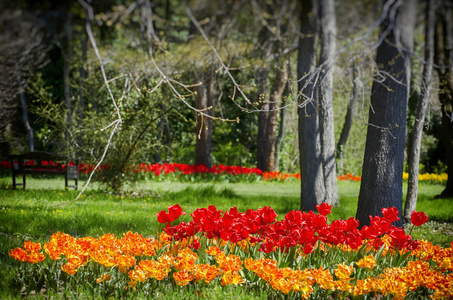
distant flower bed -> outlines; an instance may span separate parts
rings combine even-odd
[[[268,172],[264,172],[256,167],[252,168],[240,166],[213,165],[210,169],[203,165],[193,165],[173,163],[153,164],[145,164],[143,163],[130,168],[132,172],[144,178],[154,180],[181,180],[192,181],[198,179],[211,179],[217,181],[256,181],[260,180],[269,181],[283,181],[296,179],[301,180],[300,173],[289,173],[276,171]],[[445,182],[449,176],[445,173],[439,174],[425,173],[427,174],[419,174],[419,181]],[[337,176],[337,180],[348,181],[361,181],[361,177],[357,175],[348,174]],[[96,165],[83,163],[79,167],[79,172],[83,174],[91,173],[94,169]],[[0,171],[11,169],[11,163],[6,161],[0,161]],[[110,169],[110,165],[101,165],[100,170]],[[404,181],[408,179],[408,173],[404,172],[403,177]],[[50,165],[54,162],[43,162]]]
[[[434,181],[443,182],[448,180],[448,174],[444,173],[438,174],[428,173],[424,173],[426,174],[419,174],[418,179],[420,181]],[[403,175],[403,179],[406,180],[408,179],[409,175],[408,173],[404,172]]]
[[[187,223],[178,221],[181,215],[187,215],[178,204],[170,206],[156,215],[163,228],[155,237],[144,237],[137,233],[127,232],[120,239],[110,233],[99,237],[74,237],[68,234],[57,232],[43,246],[27,240],[21,248],[12,249],[8,254],[16,260],[24,262],[17,265],[17,278],[28,292],[46,285],[47,289],[76,296],[82,286],[94,294],[133,298],[136,293],[146,294],[151,297],[158,286],[174,289],[185,286],[195,292],[205,286],[219,285],[223,286],[234,285],[250,290],[267,291],[270,298],[283,298],[306,299],[310,297],[317,299],[378,299],[385,297],[396,299],[450,299],[453,295],[453,242],[450,248],[434,247],[430,242],[413,240],[403,229],[391,226],[392,221],[398,220],[398,211],[394,208],[382,209],[382,216],[370,216],[371,224],[359,230],[359,222],[353,218],[346,220],[336,220],[329,224],[326,217],[330,212],[330,205],[324,204],[317,206],[319,213],[291,211],[278,221],[276,212],[270,206],[241,213],[234,207],[224,212],[211,205],[207,208],[197,208]],[[422,212],[412,212],[412,226],[422,226],[429,218]],[[36,278],[42,278],[40,286],[36,284]]]

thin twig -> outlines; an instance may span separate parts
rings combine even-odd
[[[214,53],[221,65],[224,70],[230,78],[235,86],[239,92],[241,94],[248,104],[253,105],[252,103],[245,94],[237,83],[233,76],[229,71],[229,69],[224,63],[218,52],[214,46],[212,44],[204,31],[199,23],[193,15],[191,11],[187,5],[186,4],[185,9],[185,10],[187,14],[202,36],[206,42],[210,47]]]
[[[99,51],[97,47],[91,27],[91,22],[86,22],[86,30],[93,48],[99,61],[101,70],[103,76],[104,82],[107,88],[113,104],[115,108],[115,112],[118,118],[109,125],[101,130],[102,131],[114,125],[113,129],[108,140],[102,156],[96,166],[91,173],[87,181],[81,191],[75,199],[70,202],[77,201],[81,196],[84,192],[89,184],[95,172],[99,167],[103,161],[106,155],[114,135],[118,127],[122,122],[122,120],[119,109],[116,102],[110,87],[108,78],[107,77]],[[94,14],[91,6],[84,1],[83,0],[79,0],[79,3],[86,9],[91,21],[94,19]],[[128,78],[126,78],[125,86],[123,92],[122,96],[119,102],[121,102],[125,95],[127,89],[128,83]]]

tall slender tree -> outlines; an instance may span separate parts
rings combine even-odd
[[[316,52],[318,41],[318,0],[311,0],[309,1],[301,1],[301,24],[298,53],[297,74],[300,79],[298,85],[299,94],[298,97],[298,113],[299,127],[298,131],[299,141],[300,168],[301,180],[301,209],[306,211],[311,210],[316,210],[316,204],[324,201],[325,197],[325,188],[322,164],[321,147],[319,135],[318,107],[316,91],[312,77],[310,75],[315,71],[316,65]]]
[[[344,123],[337,146],[337,150],[338,168],[341,175],[344,170],[343,167],[345,145],[346,145],[352,125],[354,117],[356,113],[358,100],[362,86],[362,82],[360,77],[358,65],[355,62],[352,68],[353,85],[353,89],[352,96],[349,101]]]
[[[418,182],[420,155],[421,142],[425,120],[425,116],[430,96],[430,87],[434,55],[434,41],[435,19],[437,0],[428,0],[427,4],[425,20],[425,62],[422,79],[420,96],[418,99],[417,108],[413,128],[409,138],[408,153],[408,163],[409,173],[407,193],[404,211],[404,221],[410,223],[411,214],[416,208],[418,189]]]
[[[258,39],[257,48],[259,54],[261,65],[258,70],[257,75],[258,92],[256,97],[259,104],[260,112],[258,118],[257,149],[257,167],[264,171],[275,171],[275,159],[277,128],[278,112],[280,108],[283,94],[286,84],[288,76],[285,56],[284,52],[289,53],[288,49],[284,49],[287,43],[288,27],[288,21],[287,17],[288,3],[285,1],[277,1],[265,3],[264,8],[260,8],[258,2],[254,1],[252,3],[255,13],[262,19],[264,24],[261,29]],[[270,12],[274,12],[272,17],[265,18]],[[273,80],[269,80],[268,77],[273,77]],[[265,10],[264,14],[261,9]]]
[[[441,129],[442,133],[441,138],[444,144],[446,153],[446,161],[448,178],[446,187],[438,197],[453,197],[453,52],[453,25],[452,18],[453,6],[451,1],[443,1],[438,13],[435,31],[435,62],[438,67],[437,72],[439,76],[439,98],[441,105],[442,122]]]
[[[272,50],[275,42],[273,35],[266,26],[263,26],[260,31],[258,38],[258,43],[259,47],[257,49],[260,54],[260,58],[261,64],[256,72],[257,92],[255,98],[261,111],[259,112],[258,119],[257,146],[257,167],[264,171],[273,171],[271,168],[269,159],[267,159],[269,150],[269,139],[267,126],[269,115],[269,103],[268,98],[270,82],[269,79],[270,70],[269,66],[271,59]]]
[[[201,164],[211,169],[211,155],[212,143],[213,123],[213,119],[205,116],[197,112],[197,137],[196,141],[195,164],[199,165]],[[214,87],[213,72],[207,72],[207,75],[203,74],[201,79],[201,84],[198,88],[197,94],[195,97],[195,108],[203,111],[207,114],[213,116],[214,114],[214,98],[213,91]]]
[[[326,195],[325,202],[334,205],[339,205],[338,197],[336,167],[335,156],[335,143],[334,120],[333,102],[332,97],[333,71],[336,45],[336,31],[335,2],[332,0],[319,0],[320,26],[320,41],[321,47],[319,65],[321,66],[319,94],[318,96],[320,109],[319,110],[319,121],[322,161],[323,172]]]
[[[393,222],[395,226],[403,227],[402,212],[403,205],[402,192],[407,106],[409,87],[410,67],[416,7],[416,0],[400,1],[386,0],[383,7],[386,12],[386,19],[381,25],[376,61],[376,77],[373,83],[372,87],[366,143],[363,165],[363,170],[357,212],[357,218],[362,226],[370,224],[369,216],[376,216],[381,214],[381,209],[385,207],[397,207],[399,214],[400,221]]]

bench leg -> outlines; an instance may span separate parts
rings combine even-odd
[[[14,191],[16,188],[16,181],[15,174],[12,175],[12,182]]]
[[[23,175],[23,188],[25,191],[26,187],[26,177],[27,176]]]

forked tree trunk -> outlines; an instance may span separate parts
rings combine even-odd
[[[195,164],[199,165],[202,164],[208,168],[211,168],[211,150],[212,144],[213,122],[212,118],[204,116],[198,112],[197,114],[196,151]],[[195,98],[195,107],[207,114],[213,116],[214,104],[213,85],[212,74],[210,74],[202,80],[202,84],[198,88],[197,94]]]
[[[370,216],[382,215],[381,209],[385,207],[396,207],[399,213],[400,220],[392,224],[398,227],[403,227],[402,203],[402,191],[406,121],[411,55],[413,40],[413,32],[415,20],[416,0],[398,1],[388,0],[383,5],[389,9],[385,22],[381,25],[380,39],[382,41],[377,50],[376,64],[380,75],[373,83],[372,87],[369,117],[360,191],[357,212],[357,218],[362,226],[370,224]]]
[[[319,113],[319,123],[323,171],[326,195],[325,202],[332,205],[339,205],[338,197],[337,180],[335,156],[335,141],[333,104],[332,97],[333,69],[335,57],[336,41],[336,31],[335,4],[333,0],[319,0],[320,18],[320,33],[321,51],[319,64],[323,66],[321,70],[319,94],[318,97],[320,106]]]
[[[437,0],[428,0],[426,12],[425,37],[425,62],[421,85],[421,91],[417,106],[413,128],[409,138],[408,153],[408,165],[409,171],[407,195],[404,210],[404,221],[410,224],[411,214],[416,209],[418,189],[418,182],[420,155],[421,142],[423,131],[425,116],[430,96],[430,92],[429,87],[431,79],[434,55],[434,40],[435,18],[436,4]]]
[[[453,53],[453,37],[451,19],[452,18],[447,16],[451,15],[451,8],[446,10],[443,6],[436,25],[435,34],[436,47],[435,52],[435,60],[437,65],[442,66],[446,66],[437,69],[439,76],[439,99],[441,104],[442,122],[442,139],[445,146],[447,171],[448,177],[446,187],[438,197],[446,198],[449,197],[453,197]]]
[[[301,210],[307,211],[311,210],[316,211],[316,205],[325,201],[325,193],[320,141],[319,136],[318,108],[314,86],[310,76],[314,71],[316,64],[316,52],[318,37],[318,28],[317,19],[318,13],[317,0],[302,1],[301,14],[301,36],[299,41],[297,71],[297,75],[299,79],[298,87],[299,93],[298,105],[299,105],[298,111],[299,129],[298,127],[301,184]]]
[[[353,66],[353,89],[352,96],[348,104],[347,112],[346,114],[344,123],[337,146],[337,151],[338,167],[340,174],[344,174],[344,169],[343,165],[345,148],[349,135],[356,112],[356,104],[358,100],[360,93],[361,88],[362,90],[362,83],[360,78],[359,69],[355,63]]]

